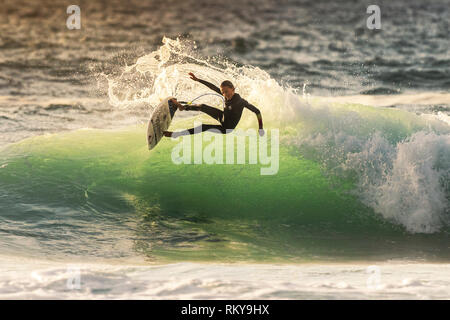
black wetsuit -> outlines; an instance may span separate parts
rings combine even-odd
[[[242,98],[236,92],[230,100],[225,100],[225,108],[223,111],[204,104],[197,106],[192,106],[186,105],[185,110],[201,111],[209,115],[213,118],[219,121],[220,125],[203,124],[198,127],[189,129],[183,134],[192,134],[205,131],[211,129],[216,129],[225,134],[225,133],[229,132],[236,127],[240,120],[244,108],[246,108],[258,115],[260,113],[259,109],[246,101],[246,100]],[[221,94],[220,89],[214,85],[204,80],[197,80],[219,94]]]

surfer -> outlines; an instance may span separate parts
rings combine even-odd
[[[264,135],[262,118],[260,110],[245,100],[237,93],[235,93],[235,89],[233,85],[230,81],[226,80],[221,83],[220,88],[209,82],[199,79],[191,72],[189,74],[192,80],[199,82],[221,95],[223,95],[225,99],[225,108],[223,111],[213,107],[204,104],[196,105],[183,105],[174,98],[168,101],[172,110],[202,111],[221,123],[217,125],[206,124],[180,132],[165,131],[164,134],[167,137],[175,137],[183,135],[188,135],[212,129],[216,129],[223,134],[230,132],[236,127],[240,120],[244,107],[255,113],[257,117],[259,125],[259,135]]]

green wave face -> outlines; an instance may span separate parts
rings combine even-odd
[[[396,258],[426,258],[446,259],[450,256],[446,244],[450,238],[445,228],[431,234],[411,232],[396,220],[384,217],[365,204],[354,191],[358,184],[358,175],[330,175],[320,158],[310,154],[311,148],[302,153],[291,141],[294,136],[287,127],[280,132],[279,169],[275,175],[261,175],[261,164],[187,164],[174,164],[171,153],[181,140],[173,141],[165,137],[152,152],[147,149],[144,126],[135,126],[120,130],[98,130],[90,129],[35,137],[3,148],[0,158],[0,197],[3,243],[4,250],[18,250],[31,254],[94,257],[101,258],[143,256],[152,261],[298,261]],[[212,139],[213,133],[203,133],[203,139]],[[186,123],[178,121],[178,127],[186,127]],[[203,152],[209,144],[203,141]]]

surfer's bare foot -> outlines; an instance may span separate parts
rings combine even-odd
[[[172,137],[173,132],[169,131],[165,131],[163,132],[164,136],[168,137]]]

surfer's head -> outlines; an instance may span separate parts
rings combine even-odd
[[[235,89],[233,85],[230,80],[226,80],[221,83],[220,87],[222,94],[225,98],[226,100],[230,100],[233,96],[235,92]]]

